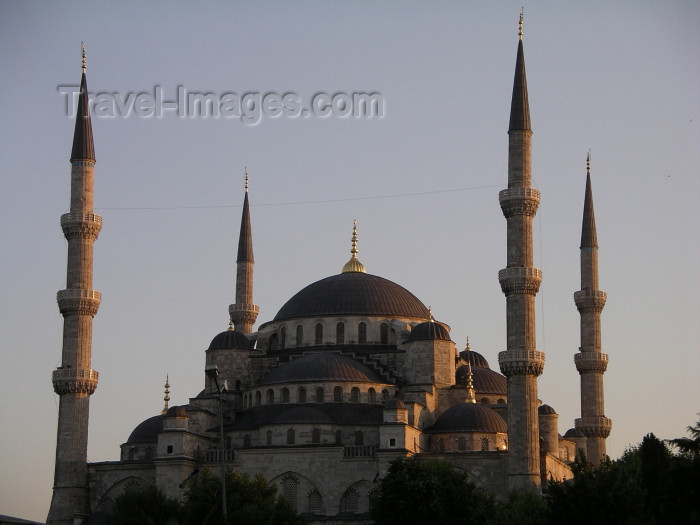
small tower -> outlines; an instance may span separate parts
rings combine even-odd
[[[541,270],[533,266],[532,222],[537,210],[540,198],[539,192],[531,186],[531,129],[522,37],[522,23],[524,18],[520,12],[519,38],[511,107],[509,130],[508,188],[499,193],[500,206],[507,221],[507,267],[499,271],[499,281],[506,298],[507,320],[507,350],[499,353],[499,363],[501,371],[508,379],[509,490],[534,488],[540,490],[540,469],[537,378],[542,373],[544,365],[544,353],[536,349],[535,300],[542,278]]]
[[[590,174],[590,152],[587,159],[587,173],[580,252],[581,270],[581,290],[574,293],[574,300],[580,315],[580,351],[574,356],[575,364],[581,378],[581,418],[576,419],[575,428],[581,431],[586,437],[586,453],[588,461],[597,466],[606,454],[606,439],[610,433],[612,424],[611,420],[605,417],[604,408],[603,378],[608,362],[608,355],[602,352],[600,317],[606,301],[606,293],[598,289],[598,250]]]
[[[82,74],[71,157],[71,185],[70,212],[61,216],[60,224],[68,244],[66,289],[58,291],[57,298],[59,309],[64,318],[61,366],[53,372],[53,388],[59,396],[59,409],[53,494],[47,521],[48,525],[80,523],[90,513],[87,464],[89,401],[98,384],[98,372],[91,367],[92,322],[100,304],[101,294],[92,288],[93,266],[93,246],[101,228],[102,218],[93,212],[93,190],[95,157],[86,83],[86,54],[82,46]]]
[[[253,271],[254,263],[251,226],[248,197],[248,172],[245,168],[245,191],[238,246],[235,303],[229,306],[229,314],[236,331],[246,334],[251,333],[259,311],[259,307],[253,303]]]

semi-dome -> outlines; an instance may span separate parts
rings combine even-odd
[[[564,438],[576,438],[585,437],[584,433],[581,429],[577,428],[569,428],[564,435]]]
[[[244,334],[238,331],[229,329],[216,335],[212,340],[209,346],[208,350],[227,349],[250,349],[251,343]]]
[[[424,320],[429,316],[428,308],[416,297],[402,286],[381,277],[361,272],[353,271],[331,276],[311,284],[301,290],[285,303],[274,318],[275,321],[306,317],[358,315],[369,316],[383,316]]]
[[[295,359],[274,369],[261,383],[267,385],[271,384],[288,383],[306,381],[347,382],[364,382],[379,383],[383,382],[376,373],[363,364],[348,357],[331,353],[319,353],[317,354],[309,354]]]
[[[538,414],[543,415],[550,415],[554,414],[555,415],[557,414],[555,410],[549,405],[545,404],[542,404],[542,405],[538,407]]]
[[[507,381],[506,377],[488,368],[477,366],[472,366],[472,373],[474,389],[478,393],[489,393],[507,395]],[[456,369],[456,384],[460,386],[466,386],[469,366],[463,365]]]
[[[165,416],[159,414],[145,420],[134,428],[134,429],[127,440],[127,443],[153,443],[158,441],[158,435],[163,429],[163,417]]]
[[[507,433],[507,423],[498,413],[485,405],[473,403],[460,403],[445,411],[427,431],[431,433],[487,432],[494,432]]]
[[[416,325],[411,331],[407,340],[408,342],[424,340],[438,340],[451,341],[449,330],[441,323],[431,320]]]

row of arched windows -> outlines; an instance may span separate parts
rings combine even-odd
[[[362,491],[358,491],[359,487],[349,487],[343,494],[341,498],[339,511],[342,513],[353,513],[366,512],[369,507],[369,501],[371,492]],[[279,493],[291,504],[295,511],[300,511],[299,491],[301,484],[298,478],[292,474],[287,474],[279,483],[280,488]],[[306,495],[306,510],[311,513],[323,513],[323,499],[320,492],[317,488],[312,488]]]
[[[317,387],[311,393],[304,387],[300,387],[296,389],[296,397],[295,402],[300,403],[312,402],[319,403],[323,403],[330,400],[326,400],[326,392],[323,387]],[[290,388],[284,387],[279,390],[278,402],[283,403],[291,403],[291,393]],[[376,390],[372,386],[367,390],[365,402],[372,404],[378,403],[380,399]],[[342,402],[346,401],[342,386],[336,386],[333,390],[332,402]],[[354,387],[350,390],[349,401],[353,403],[360,403],[362,400],[361,392],[358,387]],[[265,404],[274,404],[276,401],[275,390],[270,388],[265,391]],[[254,406],[258,406],[262,405],[263,394],[262,391],[255,391],[254,398]],[[381,393],[381,402],[384,403],[389,400],[390,394],[387,389],[383,389]],[[251,405],[253,394],[244,396],[244,407],[250,409]]]
[[[293,445],[298,441],[296,436],[297,432],[294,428],[289,428],[286,433],[286,445]],[[311,433],[311,444],[321,444],[321,429],[318,427],[313,427]],[[358,430],[354,432],[354,445],[364,445],[364,434],[362,430]],[[339,429],[335,429],[334,438],[335,445],[343,445],[342,431]],[[266,446],[273,446],[273,434],[272,430],[267,430],[265,442]],[[250,434],[245,434],[243,437],[243,447],[251,447],[251,438]]]
[[[287,338],[287,327],[281,327],[278,340],[273,336],[270,340],[271,350],[278,342],[280,350],[288,347]],[[345,322],[337,322],[335,329],[335,344],[345,344]],[[315,324],[314,339],[314,345],[322,345],[324,342],[324,324],[319,322]],[[357,327],[358,344],[367,344],[367,324],[364,322],[360,322]],[[304,343],[304,326],[300,324],[296,326],[295,341],[295,347],[301,347]],[[389,327],[387,323],[380,324],[380,344],[389,344]]]

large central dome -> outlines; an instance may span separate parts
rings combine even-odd
[[[402,286],[381,277],[357,271],[349,271],[320,280],[305,287],[285,303],[274,318],[275,321],[305,317],[338,316],[349,315],[382,316],[416,319],[422,321],[429,317],[428,308],[416,297]]]

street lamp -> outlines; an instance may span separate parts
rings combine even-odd
[[[222,507],[222,513],[225,520],[227,516],[227,506],[226,483],[225,477],[226,473],[225,467],[224,448],[223,415],[223,398],[224,390],[221,386],[218,380],[219,370],[217,365],[207,365],[205,368],[205,373],[208,378],[214,381],[216,387],[219,404],[220,448],[221,470]]]

